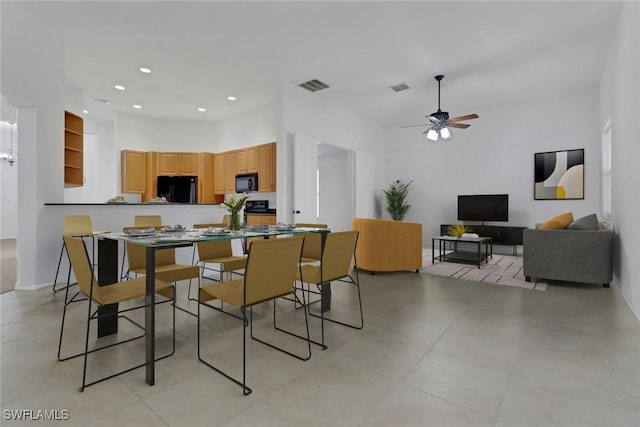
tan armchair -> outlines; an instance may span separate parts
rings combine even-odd
[[[410,270],[419,271],[422,267],[422,223],[362,218],[353,218],[353,229],[359,232],[359,238],[355,253],[358,268],[372,272],[388,272]]]

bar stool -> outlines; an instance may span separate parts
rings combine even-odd
[[[95,264],[93,257],[94,250],[93,241],[95,235],[107,233],[109,231],[93,231],[91,217],[88,215],[66,215],[64,218],[64,228],[63,237],[66,236],[79,237],[83,239],[86,237],[92,237],[92,264]],[[63,290],[70,285],[71,265],[69,268],[67,280],[65,288],[60,288],[56,289],[57,280],[61,264],[62,257],[64,252],[68,252],[63,238],[63,244],[60,252],[59,259],[53,284],[53,293]]]

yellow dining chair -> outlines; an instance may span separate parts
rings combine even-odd
[[[175,248],[168,248],[164,249],[156,249],[155,260],[155,278],[161,280],[168,282],[174,282],[196,278],[198,279],[198,284],[200,283],[198,266],[189,264],[177,264],[175,256]],[[130,277],[132,273],[137,277],[146,274],[146,247],[135,243],[126,242],[126,254],[128,265],[128,270],[125,276]],[[196,314],[177,305],[178,309],[196,317]],[[127,226],[125,230],[130,229]]]
[[[273,300],[273,321],[276,326],[276,308],[275,299],[290,294],[295,295],[293,286],[299,266],[299,261],[304,237],[298,236],[294,237],[257,241],[252,244],[249,253],[244,278],[213,285],[203,286],[199,291],[198,318],[198,357],[200,361],[242,387],[244,396],[249,394],[253,391],[246,385],[246,328],[250,327],[250,338],[301,360],[308,360],[311,356],[307,311],[303,310],[305,318],[306,337],[301,337],[307,341],[307,353],[303,355],[296,354],[254,336],[253,329],[253,305]],[[207,303],[218,299],[241,309],[243,323],[243,344],[242,381],[234,378],[202,358],[201,351],[201,337],[200,318],[201,306],[213,307]]]
[[[327,234],[319,265],[303,264],[296,279],[301,280],[304,293],[304,283],[307,283],[307,293],[321,293],[323,285],[329,285],[333,282],[339,283],[343,282],[352,284],[356,287],[357,291],[360,315],[360,324],[351,324],[325,317],[324,312],[320,309],[320,315],[313,314],[310,309],[311,301],[305,304],[310,315],[321,319],[322,348],[326,349],[324,333],[324,320],[329,321],[356,329],[363,329],[363,315],[357,268],[354,269],[355,278],[350,275],[352,260],[355,267],[355,250],[357,243],[358,231],[345,231]],[[310,289],[312,284],[318,288],[317,292]]]
[[[160,215],[135,215],[134,218],[134,226],[139,227],[147,227],[162,226],[162,221]]]
[[[320,261],[322,256],[322,233],[309,233],[305,235],[305,240],[302,252],[301,263],[316,262]],[[295,228],[319,228],[326,229],[328,224],[301,223],[296,223]]]
[[[88,215],[66,215],[64,218],[64,229],[63,236],[90,237],[93,239],[95,235],[107,233],[109,231],[94,231],[92,225],[91,217]],[[53,292],[57,292],[63,289],[63,288],[56,289],[56,286],[62,259],[64,253],[66,249],[63,239],[63,244],[60,252],[59,259],[53,284]],[[66,286],[70,286],[71,265],[69,268]],[[92,254],[95,249],[92,243]]]
[[[127,232],[126,231],[130,229],[141,229],[154,228],[158,230],[163,227],[161,217],[160,215],[134,215],[134,226],[130,227],[125,227],[123,231]],[[129,276],[130,271],[128,269],[125,274],[125,261],[127,258],[127,246],[125,245],[121,267],[121,280]]]
[[[243,275],[236,271],[245,269],[246,263],[246,256],[233,255],[231,240],[217,240],[219,241],[197,242],[194,251],[194,257],[192,262],[195,261],[195,253],[197,248],[198,258],[194,265],[200,265],[201,271],[200,277],[223,282],[225,272],[230,273],[230,279],[233,279],[233,273]],[[225,227],[220,223],[218,224],[194,224],[194,229],[210,228],[208,227],[219,228]],[[215,279],[205,276],[205,270],[215,271],[219,273],[219,279]],[[207,264],[219,264],[219,269],[207,267]],[[191,297],[191,284],[190,282],[189,293]]]
[[[89,350],[90,321],[97,319],[100,307],[111,304],[117,304],[145,297],[146,289],[146,281],[144,277],[104,286],[99,286],[94,273],[93,267],[90,263],[86,245],[82,239],[65,235],[64,240],[74,273],[78,282],[79,291],[69,300],[69,287],[66,291],[60,334],[58,352],[58,360],[62,361],[71,359],[80,356],[84,356],[82,385],[79,391],[83,391],[87,387],[146,365],[144,363],[87,383],[87,358],[88,354],[110,347],[144,337],[145,334],[116,343]],[[77,299],[81,293],[89,298],[84,351],[71,356],[61,357],[61,351],[67,307],[72,303],[82,301]],[[156,279],[155,284],[156,292],[167,299],[156,304],[175,301],[175,287],[169,283]],[[175,304],[173,304],[173,320],[172,349],[169,354],[158,358],[158,360],[171,356],[175,351]],[[114,315],[145,307],[143,300],[140,306],[124,309],[108,315]],[[144,330],[142,326],[124,316],[117,316],[125,318]],[[97,304],[97,308],[93,310],[93,303]]]

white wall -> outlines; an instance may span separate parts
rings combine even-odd
[[[207,150],[209,151],[220,152],[262,144],[277,141],[280,118],[279,109],[279,105],[270,105],[232,118],[215,122],[215,150]]]
[[[537,223],[559,213],[570,211],[577,217],[600,211],[600,166],[601,162],[600,135],[597,124],[598,110],[598,96],[596,88],[578,93],[560,94],[552,98],[533,99],[519,105],[500,105],[475,111],[481,117],[470,122],[471,127],[465,130],[452,129],[453,139],[446,141],[430,142],[418,128],[390,129],[386,154],[387,162],[387,182],[397,179],[413,180],[409,192],[410,207],[405,220],[423,223],[423,241],[428,244],[432,236],[439,235],[439,225],[457,221],[457,194],[470,194],[509,193],[510,213],[509,222],[495,224],[533,227]],[[585,148],[585,200],[537,201],[533,199],[534,153],[575,148]]]
[[[365,152],[373,154],[375,159],[375,165],[376,187],[382,187],[384,180],[384,151],[385,137],[383,129],[380,125],[342,107],[323,101],[319,94],[313,94],[297,86],[284,84],[282,90],[282,127],[279,131],[277,160],[278,168],[277,176],[278,196],[278,220],[282,222],[291,223],[293,216],[291,212],[293,208],[293,158],[292,154],[293,134],[299,133],[309,136],[321,142],[356,152]],[[369,199],[374,198],[376,194],[369,194]]]
[[[14,163],[13,167],[6,162],[0,162],[0,200],[1,204],[0,211],[0,239],[15,239],[17,236],[17,204],[18,172],[19,162]],[[17,125],[13,124],[13,130],[11,124],[0,120],[0,152],[9,152],[11,144],[11,132],[13,132],[13,148],[15,153],[19,154],[17,139]]]
[[[623,2],[615,40],[611,48],[601,86],[600,130],[604,127],[607,120],[611,118],[612,140],[612,222],[616,237],[614,241],[614,281],[636,316],[640,319],[640,242],[640,225],[638,212],[640,212],[640,193],[638,189],[640,182],[640,120],[640,25],[640,2]]]
[[[353,158],[353,153],[346,150],[339,150],[339,151],[324,155],[318,156],[318,168],[320,172],[319,186],[320,188],[320,210],[319,223],[325,223],[334,231],[343,231],[352,229],[352,220],[354,215]]]
[[[18,178],[18,194],[17,277],[17,289],[51,282],[57,259],[55,255],[59,249],[59,237],[62,232],[62,219],[45,214],[44,203],[53,200],[59,201],[63,199],[64,71],[64,57],[62,37],[55,29],[31,15],[20,2],[0,2],[2,31],[1,46],[2,55],[1,92],[12,105],[19,106],[17,116],[18,139],[20,143]]]

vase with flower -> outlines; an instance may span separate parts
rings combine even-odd
[[[246,201],[249,197],[245,195],[234,194],[226,198],[226,199],[221,206],[226,209],[229,213],[230,217],[229,224],[229,230],[235,232],[240,230],[240,224],[239,211],[243,208]]]

